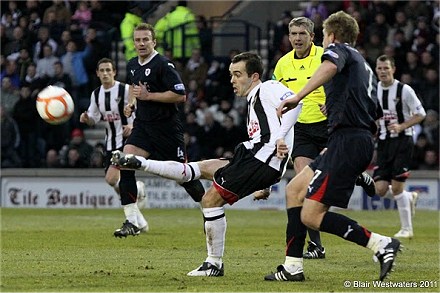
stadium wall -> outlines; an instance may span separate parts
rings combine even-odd
[[[103,170],[99,169],[2,169],[1,180],[1,195],[0,202],[2,207],[15,208],[95,208],[99,209],[120,208],[120,199],[113,189],[105,183]],[[173,181],[153,176],[143,176],[139,171],[138,180],[144,180],[148,196],[148,200],[144,208],[198,208],[198,204],[194,203],[182,187]],[[407,190],[420,192],[417,209],[434,210],[440,210],[439,175],[438,171],[413,171],[411,177],[407,182]],[[289,178],[293,177],[293,172],[288,172],[285,177],[278,184],[273,187],[272,194],[268,200],[254,201],[251,195],[228,208],[233,209],[266,209],[285,210],[285,187]],[[356,186],[348,209],[357,210],[371,210],[396,209],[395,202],[389,199],[382,199],[377,196],[370,198],[363,192],[362,188]],[[202,181],[206,188],[212,184],[208,181]]]

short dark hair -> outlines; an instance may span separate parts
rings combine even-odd
[[[116,66],[114,61],[112,59],[108,58],[103,58],[99,60],[97,64],[96,69],[97,70],[99,69],[99,65],[103,63],[111,63],[113,70],[116,70]]]
[[[261,58],[258,54],[250,52],[244,52],[234,56],[231,61],[233,63],[237,63],[243,60],[246,64],[246,73],[250,76],[254,73],[258,73],[260,77],[261,78],[263,74],[263,66]]]
[[[377,61],[384,62],[389,61],[392,67],[395,67],[395,61],[393,57],[391,56],[386,55],[382,55],[377,58]]]

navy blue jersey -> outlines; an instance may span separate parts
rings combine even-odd
[[[144,64],[140,64],[137,57],[132,58],[127,64],[127,84],[132,85],[139,85],[139,82],[146,85],[146,88],[151,92],[162,92],[171,91],[178,94],[185,95],[185,87],[180,77],[173,64],[167,59],[156,52],[153,56],[148,59]],[[138,100],[137,99],[136,119],[146,122],[169,121],[174,121],[178,120],[178,112],[177,105],[173,103],[166,103]]]
[[[333,43],[326,48],[322,57],[322,61],[327,60],[333,63],[337,66],[337,74],[328,82],[324,84],[326,96],[326,105],[330,129],[328,130],[331,132],[339,128],[360,128],[369,130],[374,134],[378,130],[375,121],[382,116],[382,111],[377,98],[377,80],[371,68],[357,50],[351,47],[347,44]]]

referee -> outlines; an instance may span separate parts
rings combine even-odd
[[[305,85],[320,65],[323,52],[323,48],[313,43],[314,35],[314,23],[309,19],[305,17],[298,17],[291,20],[289,24],[289,40],[293,48],[290,52],[286,54],[277,62],[272,79],[277,80],[281,82],[295,93],[298,93]],[[326,97],[323,86],[320,86],[303,99],[303,107],[294,129],[294,143],[292,157],[294,164],[294,169],[296,174],[300,173],[302,169],[312,162],[327,145],[328,135],[328,124],[326,116],[320,112],[320,106],[325,104]],[[321,258],[325,258],[325,250],[322,246],[319,232],[308,229],[310,239],[308,248],[303,257],[314,259]],[[287,193],[292,192],[291,181],[286,188]]]

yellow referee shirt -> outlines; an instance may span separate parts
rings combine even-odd
[[[276,65],[272,79],[277,80],[285,85],[295,93],[299,92],[303,88],[310,78],[321,64],[321,57],[324,50],[322,47],[316,46],[312,42],[312,45],[309,56],[302,59],[295,59],[295,49],[281,57]],[[306,124],[319,122],[327,119],[321,112],[319,108],[319,104],[325,104],[325,94],[323,86],[321,86],[307,96],[302,100],[303,104],[302,110],[299,116],[298,121]]]

